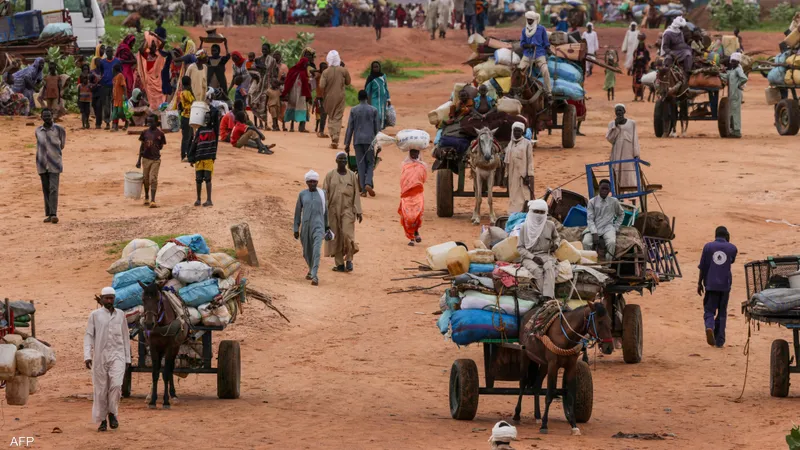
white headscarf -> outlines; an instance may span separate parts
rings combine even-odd
[[[526,36],[529,38],[533,36],[537,30],[540,19],[540,15],[534,11],[529,11],[525,13],[526,22],[525,31]],[[533,24],[528,25],[527,20],[533,20]]]
[[[639,25],[635,22],[631,22],[630,25],[635,27]],[[636,30],[631,30],[629,26],[629,31],[634,31]]]
[[[489,441],[492,445],[492,448],[495,448],[497,443],[509,443],[514,440],[517,440],[517,428],[504,421],[500,421],[493,427],[491,436]]]
[[[614,105],[614,107],[615,111],[617,107],[622,107],[627,113],[627,110],[624,104],[620,103]]]
[[[731,53],[730,60],[735,61],[741,61],[742,55],[742,53],[738,52],[736,52],[732,54]]]
[[[319,181],[319,174],[313,170],[309,170],[305,175],[305,181]]]
[[[322,205],[323,214],[327,214],[326,200],[326,196],[324,190],[319,187],[317,187],[316,191],[321,199]],[[319,181],[319,174],[313,170],[308,171],[305,176],[305,181]]]
[[[686,20],[681,16],[678,16],[678,17],[674,19],[670,26],[666,31],[675,32],[680,32],[682,27],[686,26],[687,24]]]
[[[329,51],[326,58],[326,61],[330,67],[337,67],[341,65],[341,59],[339,54],[337,50],[333,50]]]
[[[347,153],[343,151],[341,151],[336,154],[336,159],[337,159],[342,155],[347,156]]]
[[[104,287],[101,291],[101,296],[113,295],[115,296],[116,294],[115,289],[111,287]]]
[[[547,221],[547,215],[548,207],[546,202],[541,199],[528,201],[528,209],[524,226],[524,230],[526,237],[526,241],[528,245],[532,245],[537,241],[544,229]],[[535,210],[541,210],[545,211],[545,214],[536,214],[532,212]]]
[[[519,142],[523,137],[524,139],[525,126],[522,122],[516,122],[512,125],[512,140],[515,142]],[[513,134],[513,130],[517,129],[517,128],[521,129],[523,132],[523,136],[522,136],[518,139],[515,138]]]

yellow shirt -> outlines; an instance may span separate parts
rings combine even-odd
[[[191,112],[191,108],[192,104],[195,100],[195,96],[191,92],[187,90],[183,90],[180,97],[182,110],[181,116],[189,119]]]

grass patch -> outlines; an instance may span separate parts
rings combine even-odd
[[[35,148],[36,146],[36,144],[26,144],[25,143],[24,148],[29,149]]]
[[[114,46],[118,45],[128,32],[129,28],[121,26],[123,22],[128,16],[113,16],[105,18],[105,34],[103,42],[110,40]],[[178,22],[173,20],[165,20],[163,27],[167,30],[168,44],[177,43],[184,37],[190,36],[187,31],[178,25]],[[142,29],[145,31],[154,31],[156,27],[155,20],[141,19]],[[137,39],[137,46],[136,51],[141,43],[141,39]]]
[[[436,63],[426,63],[404,59],[405,60],[396,60],[386,59],[381,61],[382,70],[388,80],[399,81],[414,79],[418,79],[428,75],[433,75],[441,73],[457,73],[461,71],[447,70],[420,70],[420,68],[437,67],[440,65]],[[367,67],[361,74],[361,78],[368,78],[371,68]],[[417,69],[415,70],[405,70],[407,69]]]
[[[594,27],[599,29],[606,28],[627,28],[630,26],[630,22],[605,22],[595,23],[593,22]],[[584,29],[586,27],[580,27]]]
[[[170,240],[188,234],[186,233],[182,233],[180,234],[176,234],[160,235],[148,237],[144,238],[152,241],[156,243],[159,248],[163,247],[166,242]],[[106,253],[110,255],[119,255],[127,244],[131,242],[131,240],[124,241],[119,241],[107,244],[107,248]]]
[[[356,106],[359,103],[358,98],[358,90],[351,85],[347,85],[345,89],[345,95],[346,105],[350,107]]]

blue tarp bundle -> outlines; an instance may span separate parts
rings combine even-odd
[[[521,212],[515,212],[517,213],[512,213],[506,223],[505,229],[506,233],[511,233],[517,225],[521,225],[526,220],[527,213]]]
[[[126,310],[142,304],[143,288],[138,283],[134,283],[116,290],[116,296],[114,306],[119,309]]]
[[[176,238],[176,240],[182,243],[187,246],[195,253],[204,254],[208,254],[210,251],[203,237],[199,234],[195,234],[191,235],[187,235]]]
[[[476,274],[487,273],[491,273],[494,269],[494,264],[485,264],[471,263],[469,267],[469,273]]]
[[[140,281],[145,284],[152,283],[156,278],[155,272],[147,266],[139,267],[115,274],[112,283],[112,288],[117,289],[123,288],[136,283]]]
[[[467,345],[485,339],[516,338],[518,335],[518,328],[515,316],[505,314],[501,314],[480,310],[458,310],[453,313],[450,321],[452,329],[452,341],[459,345]],[[504,334],[498,329],[504,328]]]
[[[179,295],[185,304],[189,306],[196,307],[210,302],[220,293],[217,279],[213,278],[202,282],[194,283],[184,287],[179,290]]]

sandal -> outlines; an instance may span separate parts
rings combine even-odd
[[[415,244],[414,240],[410,240],[408,243],[408,246],[413,246],[411,247],[415,246]]]
[[[338,266],[334,266],[332,270],[335,272],[345,272],[345,267],[344,265],[340,265]]]
[[[417,233],[415,233],[415,242],[420,243],[422,240],[421,236]]]
[[[306,280],[311,280],[312,278],[310,273],[307,273],[307,275],[305,277]]]
[[[317,286],[319,285],[319,281],[318,278],[312,278],[311,283],[312,286]]]

